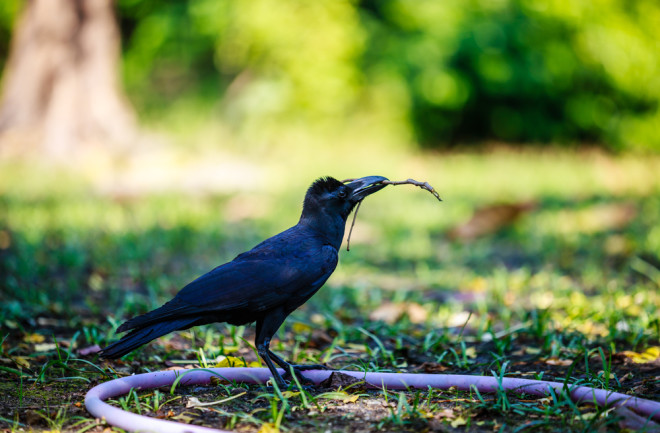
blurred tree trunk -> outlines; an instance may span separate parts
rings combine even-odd
[[[135,135],[134,113],[121,92],[118,77],[120,54],[120,36],[113,9],[113,0],[29,0],[15,28],[10,54],[4,76],[2,98],[0,104],[0,139],[19,140],[20,145],[37,146],[37,150],[61,159],[71,157],[83,147],[96,144],[113,148],[127,146]]]

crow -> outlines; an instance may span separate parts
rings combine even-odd
[[[271,351],[269,347],[272,338],[289,314],[303,304],[320,289],[336,268],[338,261],[338,252],[343,239],[347,218],[356,205],[366,197],[384,188],[388,179],[381,176],[368,176],[345,183],[330,177],[319,178],[307,190],[300,219],[296,225],[262,242],[247,252],[199,277],[181,289],[174,298],[159,308],[126,321],[117,329],[118,333],[131,331],[119,340],[101,350],[100,355],[104,358],[118,358],[154,339],[174,331],[216,322],[225,322],[236,326],[256,322],[255,347],[278,385],[286,388],[286,383],[275,367],[274,363],[285,370],[284,377],[289,378],[292,372],[304,380],[300,371],[323,366],[293,366]]]

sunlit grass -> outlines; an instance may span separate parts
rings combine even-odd
[[[35,274],[49,278],[56,267],[71,275],[73,285],[66,290],[76,294],[92,275],[101,275],[92,290],[111,290],[118,275],[146,275],[155,298],[163,298],[196,274],[232,257],[260,240],[296,223],[306,184],[321,174],[336,174],[338,178],[382,173],[393,179],[412,177],[431,182],[445,200],[441,205],[419,189],[408,186],[391,187],[368,199],[362,209],[355,229],[352,252],[341,253],[341,264],[330,285],[364,281],[369,288],[390,277],[407,278],[413,289],[471,291],[476,278],[486,282],[478,290],[495,294],[505,285],[517,301],[523,293],[542,307],[558,307],[562,302],[549,300],[555,294],[594,292],[589,296],[617,296],[617,286],[630,287],[629,277],[640,253],[656,254],[660,251],[660,233],[654,218],[660,208],[658,196],[660,181],[653,171],[660,166],[660,159],[627,157],[615,158],[596,153],[573,154],[504,151],[479,154],[398,154],[361,161],[364,168],[351,168],[338,159],[312,159],[287,175],[265,174],[266,182],[255,191],[221,192],[193,197],[185,191],[149,193],[133,197],[98,195],[93,178],[62,172],[60,183],[50,175],[34,176],[28,166],[5,166],[1,172],[4,238],[17,281]],[[468,242],[446,240],[446,231],[470,218],[475,208],[493,203],[512,203],[532,201],[537,207],[501,233]],[[264,173],[280,173],[278,151],[271,152],[273,158],[258,165]],[[620,206],[628,206],[634,214],[629,220],[617,221]],[[34,289],[44,301],[57,296],[50,287]],[[657,298],[641,294],[636,309],[657,302]],[[183,275],[167,275],[166,266],[176,265]],[[550,280],[572,281],[555,290]],[[613,270],[608,261],[622,262]],[[381,161],[382,168],[376,169],[374,161]],[[598,307],[613,304],[605,300]],[[303,156],[310,152],[298,147]]]
[[[38,352],[26,335],[52,324],[80,332],[74,348],[106,343],[116,338],[112,329],[124,319],[162,304],[188,281],[296,222],[304,192],[312,179],[328,173],[339,178],[378,174],[397,180],[410,177],[431,182],[445,201],[439,203],[426,192],[411,186],[389,187],[366,200],[360,211],[349,252],[341,250],[339,268],[321,291],[287,321],[272,347],[294,361],[308,363],[328,362],[332,367],[378,371],[418,368],[423,361],[443,371],[485,374],[503,369],[511,359],[527,358],[543,365],[579,365],[580,374],[562,372],[571,380],[616,390],[625,385],[606,362],[609,356],[659,345],[660,323],[658,319],[660,234],[656,220],[660,207],[660,158],[616,157],[595,153],[535,152],[504,150],[480,153],[420,154],[391,149],[379,156],[377,146],[358,151],[355,158],[333,157],[327,149],[312,159],[315,150],[298,146],[290,160],[282,149],[273,149],[253,166],[260,180],[246,188],[194,191],[174,184],[169,192],[137,188],[129,193],[101,187],[108,173],[57,169],[45,164],[35,168],[24,161],[0,166],[0,249],[3,295],[0,317],[4,337],[14,345],[3,344],[4,375],[27,384],[60,380],[85,382],[98,373],[128,375],[136,362],[146,369],[162,368],[162,364],[212,366],[232,358],[248,365],[258,360],[251,346],[252,328],[204,327],[167,337],[129,355],[119,374],[78,361],[70,352]],[[543,417],[539,424],[550,430],[553,424],[578,431],[591,422],[562,395],[540,408],[518,401],[472,395],[426,396],[382,394],[390,408],[374,425],[414,428],[427,422],[426,413],[443,410],[435,400],[468,399],[473,403],[443,419],[458,424],[472,413],[495,411],[512,425],[520,425],[520,413]],[[299,396],[288,396],[288,407],[271,394],[256,397],[254,408],[234,402],[216,410],[230,426],[275,424],[297,410],[322,412],[331,406],[324,398],[310,395],[306,408]],[[472,240],[449,236],[452,229],[469,221],[475,211],[496,204],[531,203],[518,218]],[[160,412],[179,403],[145,393],[118,400],[118,405]],[[51,420],[54,426],[70,423],[56,410]],[[173,162],[162,170],[191,170]],[[609,420],[607,412],[599,412],[594,419]],[[351,147],[344,142],[334,150],[345,152]],[[230,389],[215,399],[230,398]]]

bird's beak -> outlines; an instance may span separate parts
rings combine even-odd
[[[386,177],[378,176],[368,176],[362,178],[351,180],[347,185],[351,190],[349,198],[352,202],[357,203],[367,196],[376,192],[388,185],[381,183],[388,180]]]

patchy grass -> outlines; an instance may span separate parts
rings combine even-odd
[[[386,170],[337,174],[337,178],[380,173],[394,179],[412,177],[432,183],[446,202],[439,204],[425,192],[403,187],[385,189],[364,202],[353,234],[351,252],[342,251],[340,266],[327,285],[285,323],[271,348],[298,363],[327,363],[330,367],[357,370],[456,373],[549,379],[593,386],[660,400],[660,362],[654,348],[660,345],[660,225],[660,165],[657,158],[646,158],[500,152],[481,154],[426,155],[398,161],[402,169],[385,162]],[[0,428],[11,431],[32,430],[101,431],[108,426],[89,417],[82,405],[84,394],[94,384],[119,376],[174,367],[259,363],[252,346],[253,328],[214,325],[169,335],[114,362],[101,361],[84,350],[114,340],[113,328],[124,319],[160,305],[187,282],[296,221],[305,186],[319,171],[318,167],[307,168],[287,186],[275,185],[260,192],[189,194],[102,195],[76,176],[39,182],[28,167],[0,168],[0,319],[2,346],[0,357]],[[396,392],[335,385],[304,392],[219,383],[206,387],[153,390],[121,397],[112,403],[129,410],[165,418],[244,431],[444,431],[575,431],[620,430],[621,413],[572,403],[562,394],[545,398],[437,390]]]

